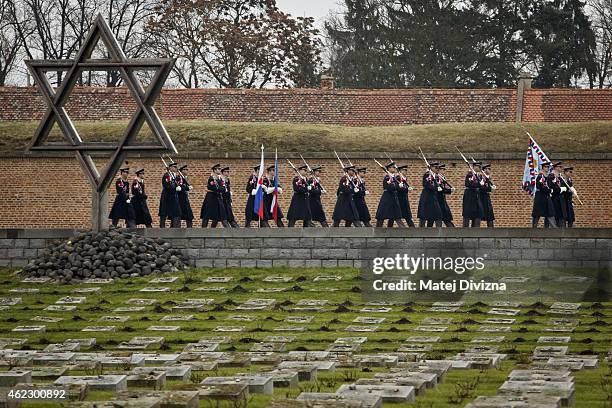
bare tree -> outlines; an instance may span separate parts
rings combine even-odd
[[[0,86],[5,86],[8,77],[14,70],[22,45],[22,40],[15,28],[15,14],[14,5],[11,0],[0,0]]]
[[[612,87],[612,0],[590,0],[588,3],[591,13],[593,21],[593,29],[595,33],[597,46],[596,51],[596,86],[599,88],[608,88]]]

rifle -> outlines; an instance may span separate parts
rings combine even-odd
[[[178,173],[182,176],[181,177],[185,179],[186,181],[187,179],[177,167],[177,169]],[[168,155],[166,153],[166,157],[171,161],[169,162],[173,162],[172,158]]]
[[[166,170],[170,175],[172,180],[176,179],[173,173],[169,171],[169,167],[163,157],[160,154],[160,158]]]
[[[380,163],[376,158],[373,158],[374,162],[381,167],[382,170],[386,172],[389,177],[395,179],[395,175],[389,172],[387,168]]]
[[[326,191],[322,184],[321,183],[319,178],[314,175],[314,171],[312,169],[300,153],[300,157],[304,163],[307,167],[309,172],[311,173],[313,177],[319,185],[321,187],[322,193],[325,193]]]
[[[426,158],[421,148],[419,147],[420,156],[424,161],[426,165],[429,172],[432,173],[433,173],[427,159]]]
[[[397,172],[396,174],[400,179],[400,181],[405,182],[407,182],[407,178],[404,178],[399,169],[396,162],[391,158],[389,154],[385,152],[386,157],[390,160],[389,161],[394,163],[394,166]]]
[[[289,159],[286,159],[290,166],[296,173],[298,175],[301,177],[302,177],[298,170]]]
[[[579,197],[575,189],[575,188],[569,186],[569,185],[563,176],[559,175],[559,176],[566,186],[568,190],[572,191],[572,192],[576,197],[576,198],[581,205],[585,205],[584,204]]]
[[[474,173],[475,173],[474,169],[472,164],[470,164],[466,157],[464,155],[459,149],[456,145],[455,147],[456,149],[460,154],[464,161],[468,166],[470,170]]]
[[[346,170],[345,171],[345,167],[337,152],[334,149],[334,153],[338,160],[341,166],[341,168],[343,172],[351,182],[354,188],[358,188],[354,181],[352,179],[348,174]],[[349,165],[353,166],[352,165],[352,164]],[[350,161],[348,162],[350,163]]]

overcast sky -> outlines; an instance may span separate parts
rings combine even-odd
[[[329,14],[330,10],[338,10],[342,7],[338,4],[340,0],[277,0],[277,5],[279,9],[296,17],[301,16],[305,16],[314,17],[317,28],[322,28],[324,19]]]

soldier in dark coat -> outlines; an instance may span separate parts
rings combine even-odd
[[[219,222],[226,228],[230,227],[227,221],[227,216],[222,195],[225,190],[225,185],[221,175],[221,164],[215,164],[212,168],[212,172],[207,181],[207,191],[202,204],[200,216],[202,223],[202,228],[207,228],[209,220],[212,220],[211,227],[215,228]]]
[[[188,180],[188,166],[184,165],[179,168],[179,173],[177,176],[177,185],[181,188],[178,192],[179,203],[181,210],[181,219],[185,221],[187,228],[193,228],[193,221],[194,217],[189,198],[189,194],[193,189]]]
[[[158,214],[160,218],[160,228],[165,228],[165,223],[168,218],[171,220],[171,228],[180,228],[181,224],[181,214],[178,193],[182,188],[177,184],[177,163],[172,162],[168,164],[167,172],[162,177],[162,190],[160,198],[160,204]]]
[[[326,190],[322,186],[320,182],[321,166],[311,168],[312,172],[309,178],[309,182],[312,187],[309,196],[309,203],[311,211],[312,221],[316,221],[320,223],[322,227],[329,227],[321,200],[321,194],[326,193]]]
[[[564,214],[561,196],[563,193],[567,192],[568,188],[561,180],[562,166],[562,162],[558,162],[553,165],[553,171],[548,174],[548,183],[552,190],[551,198],[552,200],[554,209],[555,225],[560,228],[565,228],[565,223]]]
[[[120,169],[120,178],[117,179],[116,184],[116,196],[111,210],[109,216],[113,226],[117,226],[119,219],[124,219],[127,228],[134,228],[136,225],[134,221],[135,217],[134,210],[131,203],[130,196],[130,184],[128,180],[129,170],[128,166]]]
[[[376,214],[377,224],[376,222],[376,227],[382,227],[384,220],[388,220],[390,226],[394,222],[398,223],[398,227],[406,227],[402,220],[402,213],[398,197],[398,190],[401,184],[397,177],[395,163],[390,161],[385,167],[389,174],[384,175],[383,184],[383,192],[380,199]]]
[[[462,212],[463,220],[463,227],[472,227],[479,228],[483,215],[482,203],[480,197],[480,190],[484,185],[485,182],[480,174],[482,163],[480,162],[473,162],[472,167],[468,172],[465,177],[464,185],[465,187],[463,198],[463,208]]]
[[[575,221],[575,217],[573,201],[574,192],[572,176],[573,172],[573,167],[565,167],[562,182],[567,188],[567,190],[561,194],[561,201],[563,213],[563,218],[567,228],[571,228]]]
[[[339,227],[341,221],[344,220],[346,227],[350,227],[353,225],[357,227],[361,227],[360,215],[354,200],[355,195],[360,192],[356,179],[356,169],[353,165],[344,168],[345,174],[341,177],[337,191],[337,199],[332,218],[334,227]]]
[[[230,171],[230,167],[225,167],[221,169],[221,175],[224,181],[225,187],[225,191],[222,193],[224,206],[226,211],[228,224],[233,228],[240,228],[236,221],[235,216],[233,212],[233,201],[232,197],[233,193],[231,190],[231,185],[229,177]]]
[[[536,178],[536,190],[533,204],[532,215],[532,227],[537,228],[540,218],[544,217],[547,222],[545,222],[545,227],[556,227],[554,208],[551,197],[552,189],[548,180],[548,175],[551,163],[550,162],[542,163],[541,169]]]
[[[407,173],[408,165],[397,166],[398,173],[396,177],[397,177],[399,181],[398,192],[398,199],[400,206],[403,220],[404,219],[408,227],[415,227],[415,225],[412,216],[408,194],[409,192],[413,190],[413,187],[409,185],[407,177]],[[393,220],[388,220],[388,227],[393,227]]]
[[[419,226],[422,227],[434,227],[432,226],[441,227],[442,225],[442,213],[438,197],[438,193],[443,191],[443,190],[439,183],[437,175],[439,163],[435,162],[429,163],[429,168],[424,174],[422,178],[422,183],[423,189],[420,196],[417,215],[419,219]]]
[[[269,219],[273,220],[272,208],[272,204],[274,195],[275,171],[275,166],[273,165],[267,168],[267,177],[264,176],[264,184],[267,188],[264,197],[264,201],[266,209],[265,211],[269,213]],[[283,222],[284,214],[281,208],[280,203],[278,203],[277,212],[277,216],[276,223],[277,227],[283,227],[285,226]],[[282,194],[282,188],[279,180],[278,189],[278,194]]]
[[[366,196],[370,194],[366,187],[365,180],[365,176],[367,172],[367,167],[362,167],[357,169],[357,176],[355,179],[355,183],[360,191],[353,194],[353,200],[358,211],[359,215],[359,219],[364,227],[372,227],[371,222],[371,216],[366,201]]]
[[[482,176],[484,180],[484,185],[481,187],[480,194],[483,210],[483,216],[482,220],[486,221],[488,228],[494,228],[494,219],[495,219],[493,207],[490,194],[495,191],[496,187],[493,182],[491,176],[491,164],[485,164],[481,167],[483,172]]]
[[[255,197],[254,195],[257,187],[258,179],[259,165],[253,167],[254,170],[246,184],[247,200],[245,211],[245,228],[250,228],[252,221],[256,221],[260,227],[269,227],[268,221],[270,218],[270,214],[267,206],[265,203],[265,194],[264,197],[264,217],[260,220],[258,215],[254,211],[254,203]],[[265,190],[268,186],[269,182],[268,178],[264,174],[262,182]]]
[[[144,176],[145,170],[142,168],[137,170],[135,174],[136,176],[132,182],[131,189],[132,197],[131,202],[135,215],[135,225],[144,225],[148,228],[152,228],[152,218],[148,207],[145,187]]]
[[[302,220],[304,228],[311,226],[311,212],[309,202],[309,194],[312,187],[308,181],[306,174],[307,166],[304,165],[298,168],[299,174],[295,176],[292,183],[294,192],[287,215],[288,223],[288,227],[293,227],[297,220]]]
[[[446,196],[452,194],[454,188],[450,185],[446,179],[445,175],[446,169],[446,164],[440,163],[438,167],[437,180],[438,185],[440,186],[442,190],[437,192],[437,196],[440,207],[441,213],[442,221],[446,227],[450,228],[454,227],[453,221],[453,216],[449,206],[447,200]]]

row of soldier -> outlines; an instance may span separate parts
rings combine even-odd
[[[559,175],[561,163],[555,164],[554,171],[548,172],[551,163],[545,163],[536,180],[537,188],[532,215],[535,228],[540,217],[544,218],[546,227],[572,226],[574,219],[572,196],[576,192],[571,185],[572,168],[565,168],[563,177]],[[408,182],[408,167],[391,161],[384,166],[383,191],[374,217],[376,227],[415,227],[408,193],[414,189]],[[311,168],[306,164],[298,168],[292,182],[293,195],[286,217],[289,227],[294,227],[299,220],[304,227],[313,227],[315,222],[326,228],[329,224],[320,195],[327,193],[320,180],[323,169],[319,166]],[[372,219],[366,200],[369,194],[365,180],[368,168],[351,165],[343,167],[343,174],[335,191],[337,198],[332,217],[333,226],[371,226]],[[422,188],[417,211],[420,227],[454,227],[453,216],[446,198],[456,190],[446,179],[446,164],[437,162],[427,163],[427,169],[422,178]],[[159,208],[159,226],[164,229],[168,220],[171,228],[179,228],[184,220],[188,228],[192,228],[194,216],[189,197],[194,188],[189,182],[187,165],[180,166],[171,161],[162,177],[162,189]],[[496,188],[491,176],[491,165],[473,161],[464,179],[462,218],[464,227],[478,227],[484,221],[488,227],[493,227],[495,218],[491,197]],[[206,192],[200,211],[201,227],[239,228],[235,215],[230,180],[230,168],[215,164],[206,184]],[[148,208],[144,179],[144,169],[138,169],[130,185],[129,168],[124,166],[116,183],[117,196],[109,216],[115,226],[121,218],[129,228],[138,225],[152,226],[152,218]],[[269,227],[272,221],[279,227],[284,227],[282,208],[277,207],[275,217],[272,210],[275,181],[275,166],[266,167],[262,182],[264,206],[263,217],[257,214],[254,207],[258,178],[259,166],[255,166],[246,186],[248,195],[245,211],[245,227]],[[276,191],[280,194],[283,190],[279,183]]]

